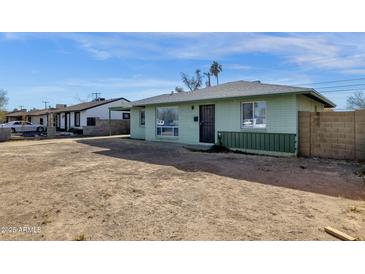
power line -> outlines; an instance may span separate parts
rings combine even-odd
[[[302,86],[307,85],[317,85],[331,83],[343,82],[347,82],[356,81],[365,80],[365,76],[364,78],[357,78],[341,80],[330,81],[320,82],[309,83],[297,84],[297,86],[304,85]]]
[[[336,88],[348,87],[355,86],[365,86],[365,84],[353,84],[349,85],[336,86],[320,87],[315,89],[321,89]]]
[[[354,91],[358,91],[363,92],[361,91],[365,90],[365,88],[361,88],[363,89],[345,89],[335,90],[325,91],[321,91],[319,92],[324,93],[339,92]]]

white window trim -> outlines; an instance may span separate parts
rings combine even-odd
[[[256,122],[254,118],[252,117],[254,124],[255,125],[250,126],[246,126],[246,128],[243,124],[243,104],[245,104],[249,103],[253,104],[253,115],[254,113],[254,103],[263,102],[265,102],[266,106],[266,109],[267,110],[267,105],[267,101],[261,100],[257,100],[259,101],[242,101],[240,104],[240,110],[241,108],[240,115],[240,125],[241,129],[249,130],[252,129],[256,129],[254,130],[260,129],[265,130],[267,127],[267,122],[266,122],[265,125],[266,126],[256,126],[255,122]],[[267,112],[268,111],[266,111],[265,116],[266,120],[267,121]]]
[[[180,119],[179,111],[179,107],[177,106],[163,106],[161,107],[156,107],[155,112],[155,134],[157,138],[179,138],[180,133],[179,126],[158,126],[157,123],[157,113],[158,113],[157,109],[160,108],[176,108],[177,110],[178,116]],[[162,128],[172,128],[173,133],[176,127],[178,130],[178,135],[158,135],[157,133],[157,129],[158,127],[161,128],[161,132],[162,132]]]

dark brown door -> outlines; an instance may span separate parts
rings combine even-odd
[[[200,135],[200,142],[207,143],[214,143],[215,141],[215,105],[202,105],[199,107]]]

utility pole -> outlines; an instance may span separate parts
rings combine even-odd
[[[93,97],[95,94],[95,99],[93,100],[96,100],[100,97],[98,96],[102,94],[99,92],[95,92],[93,93],[92,94]]]
[[[50,102],[46,101],[42,101],[42,104],[43,102],[45,107],[43,108],[47,109],[47,104]]]

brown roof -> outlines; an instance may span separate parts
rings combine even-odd
[[[27,112],[25,111],[13,111],[15,112],[10,112],[5,115],[8,117],[17,117],[27,115]]]
[[[95,101],[82,103],[64,108],[57,109],[55,112],[59,113],[62,112],[70,112],[86,110],[92,108],[106,104],[116,101],[120,100],[124,100],[125,102],[125,107],[130,106],[130,101],[122,97],[120,98],[112,99],[100,101]]]
[[[11,112],[6,114],[7,117],[31,116],[37,116],[46,114],[50,113],[71,112],[76,111],[80,111],[92,108],[109,103],[120,100],[124,100],[126,102],[123,102],[122,106],[128,108],[132,107],[130,101],[122,97],[120,98],[112,99],[101,101],[95,101],[82,103],[63,108],[54,108],[38,110],[24,111],[19,111]]]
[[[54,108],[50,108],[48,109],[36,110],[32,110],[26,113],[27,116],[36,116],[43,115],[54,112],[58,111],[59,109]]]
[[[18,111],[10,112],[6,114],[7,117],[11,117],[28,116],[35,116],[47,114],[53,112],[54,112],[59,109],[52,108],[50,109],[35,110],[27,111]]]

